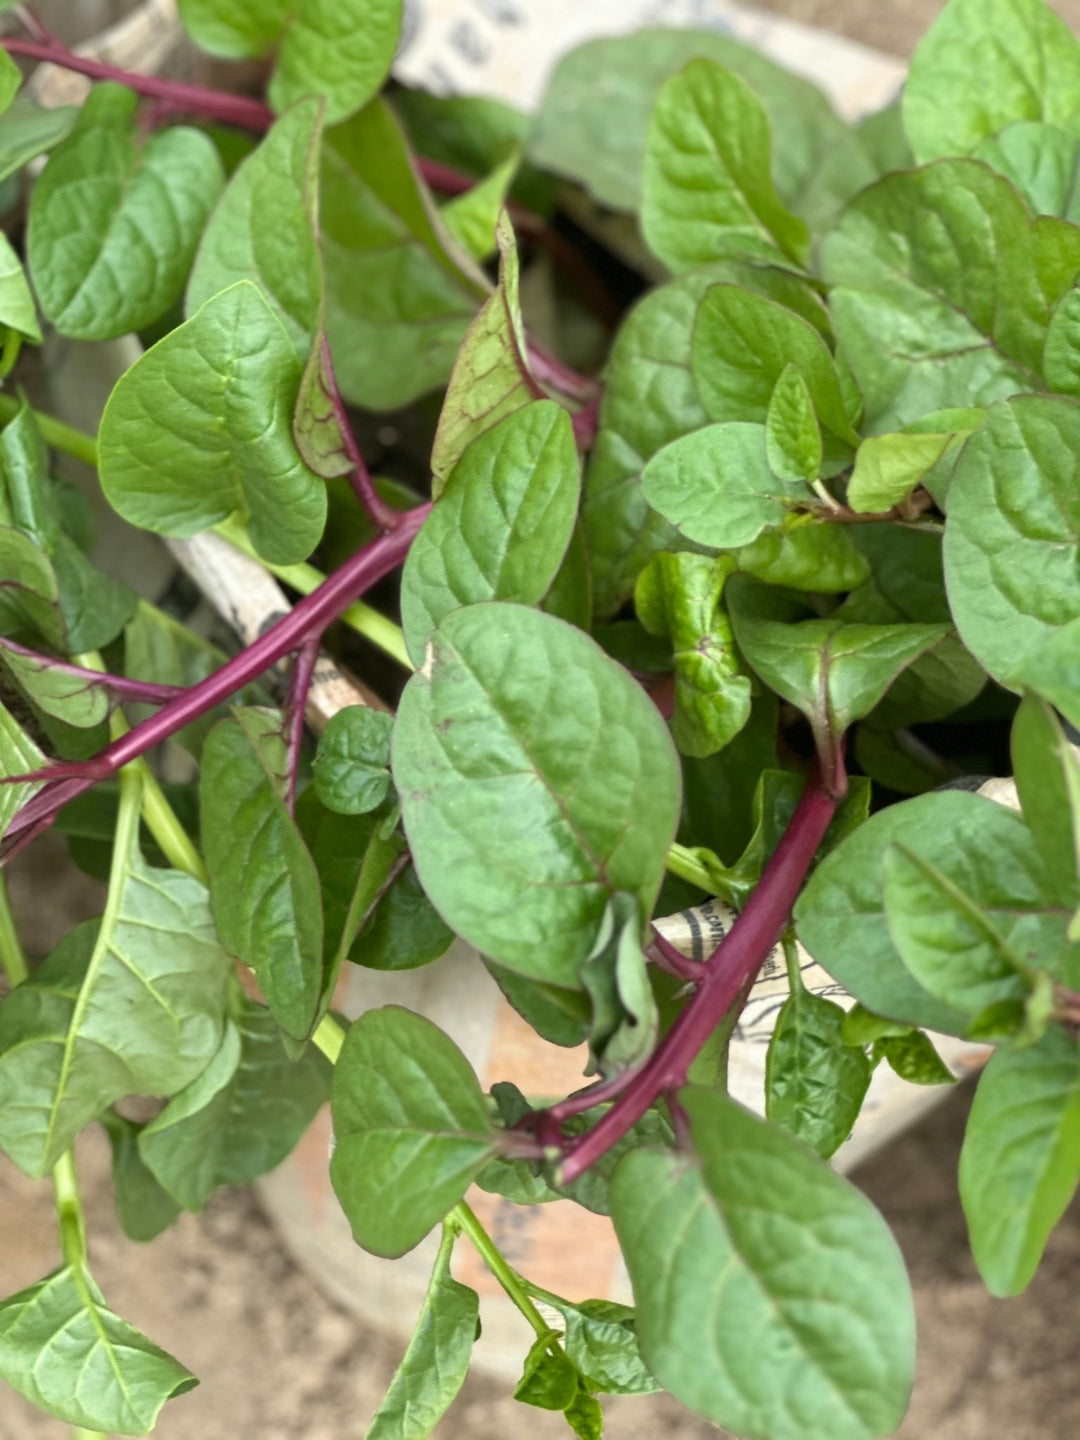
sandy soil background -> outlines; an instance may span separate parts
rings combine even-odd
[[[151,1247],[133,1247],[118,1234],[112,1214],[105,1145],[91,1134],[78,1147],[88,1205],[95,1273],[116,1309],[187,1363],[202,1378],[202,1387],[168,1408],[155,1434],[162,1440],[360,1440],[397,1362],[399,1344],[367,1328],[317,1293],[290,1259],[252,1194],[220,1194],[202,1216],[188,1216]],[[1075,1207],[1055,1235],[1038,1279],[1024,1296],[1004,1303],[988,1298],[971,1264],[955,1186],[956,1157],[970,1094],[959,1089],[930,1118],[866,1166],[854,1177],[886,1214],[905,1253],[915,1287],[920,1323],[920,1365],[913,1406],[900,1435],[908,1440],[1060,1440],[1080,1433],[1080,1389],[1076,1377],[1078,1298],[1080,1294],[1080,1207]],[[48,1191],[0,1160],[0,1293],[10,1293],[42,1276],[58,1259]],[[899,54],[907,54],[939,6],[936,0],[766,0],[764,7]],[[68,872],[59,846],[44,845],[13,876],[14,901],[41,954],[78,919],[101,908],[96,886]],[[505,1387],[474,1377],[436,1433],[440,1440],[544,1440],[569,1434],[560,1417],[516,1406]],[[667,1400],[612,1401],[609,1432],[613,1440],[701,1440],[718,1432]],[[64,1440],[67,1428],[43,1419],[10,1392],[0,1388],[0,1440]],[[1059,11],[1080,29],[1080,0],[1058,0]]]

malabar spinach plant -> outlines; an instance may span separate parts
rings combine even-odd
[[[959,1162],[974,1261],[997,1295],[1024,1288],[1080,1176],[1080,661],[1080,44],[1042,0],[951,0],[917,52],[901,101],[851,128],[810,84],[715,33],[650,32],[587,44],[559,64],[535,118],[492,101],[384,89],[399,34],[401,0],[180,0],[190,39],[213,56],[264,61],[265,98],[126,73],[70,52],[21,6],[0,69],[0,169],[10,207],[0,248],[0,631],[3,854],[13,856],[52,826],[108,888],[104,911],[30,967],[5,902],[0,907],[0,1147],[27,1175],[53,1183],[63,1264],[0,1305],[0,1377],[79,1434],[143,1435],[196,1377],[112,1310],[93,1276],[71,1145],[93,1124],[110,1137],[119,1223],[136,1242],[279,1163],[329,1096],[336,1138],[330,1177],[359,1245],[394,1258],[442,1227],[430,1289],[400,1370],[368,1433],[372,1440],[426,1437],[461,1387],[477,1332],[477,1295],[451,1274],[463,1234],[523,1315],[521,1402],[559,1412],[582,1440],[602,1434],[601,1396],[666,1389],[708,1421],[765,1440],[871,1440],[901,1422],[916,1344],[905,1266],[881,1215],[826,1162],[852,1129],[876,1064],[926,1084],[949,1081],[927,1030],[991,1046]],[[549,1042],[588,1048],[584,1086],[566,1098],[482,1086],[455,1044],[426,1018],[391,1005],[345,1023],[332,1008],[343,966],[399,971],[436,960],[456,934],[472,945],[515,1009]],[[73,455],[126,522],[174,540],[216,528],[301,597],[255,641],[228,655],[95,564],[82,494],[53,470]],[[561,1196],[613,1217],[636,1306],[544,1292],[502,1255],[465,1200],[473,1182],[530,1206]],[[114,386],[93,437],[34,404],[32,351],[51,333],[78,344],[137,334],[144,348]],[[728,1098],[725,1056],[750,984],[779,941],[793,980],[770,1046],[762,1119]],[[320,646],[360,671],[388,707],[343,709],[316,742],[303,718]],[[651,922],[713,894],[739,914],[706,962],[686,960]],[[22,94],[14,57],[63,65],[94,81],[82,107],[43,111]],[[848,1013],[801,984],[800,943],[857,1000]],[[162,785],[156,765],[167,740],[188,752],[190,782]],[[993,775],[1015,775],[1018,810],[969,792]]]

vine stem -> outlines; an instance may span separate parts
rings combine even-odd
[[[566,1142],[566,1155],[556,1179],[559,1186],[570,1184],[607,1153],[662,1096],[677,1091],[685,1082],[690,1064],[737,1000],[744,986],[757,972],[788,922],[789,913],[836,808],[837,800],[818,775],[807,785],[790,823],[747,904],[711,958],[698,991],[679,1014],[652,1057],[600,1121],[584,1135]]]
[[[379,496],[349,419],[336,377],[328,336],[324,329],[320,338],[320,359],[319,376],[322,387],[332,409],[342,441],[342,451],[350,467],[349,480],[360,504],[372,521],[383,530],[394,529],[401,521],[403,513],[388,505]]]
[[[320,650],[320,637],[316,635],[306,640],[295,655],[286,710],[287,742],[286,780],[286,805],[291,816],[295,816],[296,796],[305,722],[305,708]]]
[[[101,686],[124,698],[148,704],[163,704],[184,694],[185,686],[157,684],[135,680],[105,671],[103,663],[101,669],[73,663],[32,649],[5,637],[0,637],[0,648],[37,664],[57,674],[62,674],[85,682],[86,686]]]
[[[97,442],[94,436],[67,424],[46,413],[35,409],[31,412],[46,444],[72,456],[95,468],[97,464]],[[15,417],[22,408],[22,402],[11,394],[0,393],[0,421],[6,423]]]
[[[450,1213],[450,1218],[470,1239],[486,1265],[515,1306],[529,1323],[539,1338],[543,1339],[551,1335],[551,1328],[533,1302],[526,1284],[509,1265],[471,1208],[463,1199]]]
[[[28,976],[29,969],[26,957],[17,931],[11,906],[5,877],[0,872],[0,965],[12,989],[23,982]]]

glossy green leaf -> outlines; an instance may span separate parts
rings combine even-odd
[[[432,638],[432,659],[405,687],[394,732],[393,769],[410,846],[423,886],[448,924],[485,954],[527,976],[577,988],[579,967],[593,947],[609,897],[620,889],[637,895],[645,917],[651,912],[678,817],[679,783],[676,754],[658,712],[635,681],[582,632],[538,611],[498,602],[465,607],[448,615]]]
[[[478,261],[488,260],[496,251],[499,220],[520,163],[520,150],[515,147],[488,175],[462,194],[451,199],[441,209],[441,219],[452,237],[464,252]]]
[[[376,809],[385,799],[390,787],[389,761],[392,718],[389,714],[354,704],[333,715],[320,739],[313,767],[313,783],[320,800],[328,808],[344,814],[361,814]]]
[[[751,544],[739,548],[734,557],[740,570],[770,584],[826,594],[846,592],[861,584],[868,576],[869,566],[857,549],[845,527],[837,524],[822,523],[809,514],[788,513],[778,531],[765,531]]]
[[[321,995],[323,972],[323,921],[319,879],[313,859],[282,798],[286,751],[277,713],[248,708],[219,723],[207,739],[202,754],[200,786],[202,836],[215,919],[224,945],[253,969],[276,1021],[294,1038],[305,1039],[314,1020]]]
[[[976,900],[963,886],[902,843],[894,843],[884,852],[882,868],[882,896],[888,932],[905,965],[925,989],[952,1007],[975,1014],[1006,1001],[1023,998],[1027,990],[1025,953],[999,928],[997,909],[1009,901],[1008,878],[998,879],[998,894],[991,897],[990,915],[983,894]]]
[[[735,563],[728,557],[712,558],[698,555],[661,553],[640,575],[635,594],[636,607],[643,626],[653,634],[671,639],[675,677],[675,700],[672,721],[672,734],[681,752],[699,757],[708,756],[728,744],[749,719],[751,686],[735,652],[730,623],[722,604],[723,586]]]
[[[1011,183],[972,160],[941,160],[922,169],[894,173],[859,194],[823,246],[822,261],[838,343],[865,400],[868,428],[872,433],[900,429],[934,410],[987,405],[1016,393],[1040,388],[1044,341],[1055,304],[1072,285],[1080,262],[1080,230],[1061,220],[1032,218]]]
[[[334,1073],[332,1108],[336,1145],[331,1164],[331,1179],[358,1244],[376,1254],[395,1258],[414,1247],[455,1205],[494,1150],[494,1136],[484,1097],[469,1063],[454,1043],[431,1022],[400,1007],[389,1006],[366,1012],[350,1028]]]
[[[27,696],[46,713],[78,728],[94,728],[107,719],[111,707],[107,690],[102,686],[84,678],[61,671],[49,664],[47,659],[16,652],[0,641],[0,660]]]
[[[41,333],[34,301],[20,260],[7,238],[3,236],[0,240],[0,324],[12,328],[35,343],[41,344]]]
[[[105,915],[74,930],[35,973],[9,996],[0,1010],[0,1145],[27,1174],[46,1175],[81,1130],[115,1100],[132,1093],[169,1095],[184,1087],[204,1069],[220,1045],[229,960],[214,931],[204,886],[187,874],[149,867],[138,851],[138,810],[122,804]]]
[[[693,1411],[733,1431],[780,1440],[804,1440],[808,1434],[828,1435],[831,1440],[865,1440],[893,1433],[907,1404],[914,1361],[914,1315],[901,1255],[883,1219],[864,1197],[798,1142],[717,1092],[691,1087],[678,1096],[688,1116],[694,1155],[641,1149],[623,1159],[613,1183],[613,1215],[637,1301],[637,1330],[643,1358],[660,1382]]]
[[[984,425],[970,438],[959,457],[949,488],[949,513],[944,545],[945,575],[951,609],[962,639],[975,657],[996,679],[1005,680],[1023,656],[1080,612],[1080,489],[1076,457],[1080,446],[1080,403],[1065,399],[1024,397],[991,410]]]
[[[551,589],[569,545],[576,521],[580,486],[577,453],[569,414],[547,399],[513,411],[474,439],[455,467],[445,489],[413,543],[403,571],[401,601],[403,626],[410,657],[421,665],[430,634],[449,613],[463,605],[491,599],[538,605]]]
[[[809,389],[797,366],[789,363],[780,374],[772,393],[766,418],[766,450],[769,467],[780,478],[786,480],[812,480],[817,478],[821,468],[823,452],[821,434]]]
[[[245,1185],[273,1169],[291,1152],[330,1093],[331,1065],[311,1046],[295,1061],[286,1054],[276,1022],[268,1010],[245,997],[233,1003],[233,1020],[227,1023],[220,1050],[201,1075],[169,1102],[139,1136],[138,1147],[142,1160],[169,1195],[186,1210],[200,1210],[219,1185]]]
[[[854,470],[848,485],[847,502],[850,508],[859,513],[888,511],[905,499],[921,482],[925,475],[941,458],[953,438],[947,434],[923,434],[893,433],[867,438],[861,443],[856,454]]]
[[[1048,1237],[1069,1203],[1080,1180],[1080,1052],[1073,1037],[1054,1025],[1036,1045],[998,1051],[980,1078],[960,1157],[960,1193],[966,1216],[973,1255],[988,1288],[998,1296],[1013,1295],[1025,1289],[1035,1273]]]
[[[8,108],[0,117],[0,181],[6,180],[40,155],[60,144],[72,130],[79,113],[75,106],[61,106],[46,109],[23,97],[16,97]]]
[[[886,924],[882,869],[890,846],[900,844],[960,888],[983,910],[989,912],[1011,946],[1034,963],[1052,968],[1062,954],[1068,911],[1060,910],[1033,837],[1018,815],[978,795],[951,791],[917,797],[876,813],[853,838],[823,860],[795,906],[799,938],[818,962],[869,1009],[892,1020],[961,1035],[975,1012],[954,1008],[930,993],[904,964]]]
[[[531,373],[519,299],[519,264],[513,230],[508,216],[503,211],[496,230],[500,260],[498,287],[480,309],[464,339],[453,366],[434,441],[431,459],[434,498],[438,498],[468,446],[504,418],[545,394]]]
[[[199,1381],[182,1365],[109,1309],[90,1272],[83,1265],[67,1265],[38,1283],[0,1302],[0,1376],[17,1392],[55,1418],[85,1429],[138,1436],[150,1433],[165,1402],[192,1389]]]
[[[364,1440],[426,1440],[458,1393],[468,1369],[472,1348],[479,1333],[479,1298],[475,1291],[453,1279],[449,1268],[455,1233],[449,1231],[443,1238],[414,1331],[402,1361],[367,1432]]]
[[[650,118],[642,182],[641,224],[648,247],[676,274],[740,252],[766,258],[778,252],[797,264],[805,262],[809,237],[805,225],[782,204],[771,180],[771,138],[767,113],[748,85],[733,73],[706,59],[693,60],[662,85]]]
[[[690,61],[705,57],[744,79],[765,107],[774,139],[773,164],[778,190],[794,205],[823,159],[848,133],[820,91],[812,84],[775,64],[759,51],[712,30],[646,28],[631,34],[605,37],[585,43],[562,57],[551,76],[539,112],[529,153],[541,167],[582,183],[603,205],[622,210],[637,210],[650,116],[663,83]]]
[[[1016,784],[1025,818],[1032,831],[1061,900],[1070,905],[1080,903],[1080,763],[1052,706],[1030,694],[1017,711],[1011,735],[1011,753]]]
[[[117,1215],[121,1228],[128,1239],[142,1243],[151,1241],[173,1224],[181,1209],[145,1165],[139,1153],[138,1138],[142,1127],[113,1111],[107,1111],[101,1118],[110,1142],[112,1157],[112,1179]]]
[[[766,422],[775,387],[790,364],[797,366],[822,427],[832,435],[832,451],[857,442],[838,368],[819,330],[806,318],[774,299],[734,284],[719,284],[710,288],[701,299],[693,336],[693,375],[706,411],[712,420]]]
[[[881,1036],[873,1042],[872,1060],[875,1064],[884,1058],[897,1076],[913,1084],[926,1085],[954,1084],[956,1079],[939,1055],[930,1039],[922,1031],[913,1030],[906,1034]]]
[[[1080,128],[1074,135],[1056,125],[1036,120],[1023,120],[1009,125],[980,143],[972,154],[1011,181],[1025,199],[1034,213],[1062,217],[1076,224],[1080,218],[1080,197],[1077,193],[1078,168],[1080,164]]]
[[[447,381],[466,330],[489,290],[485,279],[453,245],[415,173],[403,133],[386,104],[377,99],[344,124],[329,131],[323,148],[321,230],[326,286],[326,323],[338,379],[345,399],[373,410],[395,409]]]
[[[633,1309],[609,1300],[588,1300],[572,1302],[544,1294],[544,1302],[558,1311],[565,1321],[564,1347],[567,1355],[591,1388],[607,1393],[628,1395],[654,1393],[659,1386],[642,1361],[635,1333],[635,1317]]]
[[[296,0],[179,0],[180,17],[188,33],[198,46],[212,54],[226,58],[254,58],[267,54],[280,34],[291,11],[295,8]]]
[[[717,549],[735,548],[753,542],[765,529],[778,529],[790,507],[812,497],[803,480],[785,481],[776,476],[768,464],[765,426],[757,423],[730,421],[705,427],[672,442],[653,456],[641,473],[643,497],[688,540]]]
[[[942,156],[969,154],[982,141],[1016,120],[1045,120],[1080,134],[1080,44],[1046,0],[950,0],[916,49],[902,99],[905,129],[919,163]]]
[[[289,22],[283,31],[268,92],[271,105],[280,113],[311,94],[325,97],[327,122],[332,124],[345,119],[366,104],[382,87],[397,48],[402,24],[403,0],[293,0]]]
[[[574,1401],[578,1392],[579,1381],[577,1372],[554,1337],[542,1336],[535,1341],[527,1354],[522,1376],[514,1392],[514,1398],[520,1402],[542,1409],[558,1411],[567,1409]]]
[[[799,978],[778,1015],[768,1048],[765,1084],[766,1115],[828,1159],[850,1135],[871,1082],[871,1066],[863,1051],[847,1044],[843,1037],[844,1011],[839,1005],[808,990]]]
[[[510,970],[487,961],[486,966],[506,1000],[542,1038],[553,1044],[571,1048],[586,1042],[590,1029],[592,1004],[586,993],[527,979]]]
[[[1074,727],[1080,727],[1080,617],[1051,632],[1048,637],[1017,661],[1008,678],[1011,685],[1029,687],[1049,700]]]
[[[32,191],[27,242],[29,265],[43,312],[61,333],[79,339],[106,339],[142,328],[157,320],[181,294],[200,234],[224,182],[221,163],[210,137],[190,127],[169,127],[139,145],[133,123],[137,95],[118,86],[102,85],[91,91],[71,135],[56,148]]]
[[[729,606],[737,642],[747,661],[770,688],[801,710],[810,723],[822,753],[829,753],[852,723],[873,709],[899,673],[944,637],[948,628],[940,625],[899,624],[893,625],[847,624],[841,619],[801,619],[803,609],[782,592],[774,591],[746,579],[737,579],[728,584]]]
[[[110,503],[130,523],[170,536],[192,536],[235,513],[247,522],[252,543],[264,559],[285,565],[305,559],[321,537],[326,511],[326,486],[304,465],[291,435],[291,420],[302,368],[283,325],[260,290],[251,281],[241,281],[208,301],[192,318],[172,331],[134,364],[116,384],[103,413],[99,444],[101,483]]]
[[[311,98],[298,103],[272,127],[264,139],[234,172],[204,231],[187,286],[184,306],[188,317],[219,292],[240,280],[248,279],[259,285],[301,356],[306,355],[318,324],[321,295],[321,266],[317,240],[319,159],[322,134],[322,104]]]

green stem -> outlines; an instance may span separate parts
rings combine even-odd
[[[707,868],[698,858],[694,850],[679,844],[674,844],[670,847],[666,860],[666,867],[669,872],[712,895],[717,893],[715,880]]]
[[[309,595],[325,582],[326,575],[310,564],[276,565],[268,563],[256,551],[248,538],[245,527],[231,517],[214,527],[216,533],[239,551],[260,564],[269,572],[302,595]],[[357,600],[340,615],[341,621],[377,646],[410,671],[414,668],[406,650],[401,628],[374,608]]]
[[[44,412],[33,410],[33,415],[43,438],[47,445],[71,455],[89,465],[95,467],[97,463],[97,442],[94,436],[69,425]],[[21,408],[22,403],[16,396],[0,393],[0,421],[6,423],[15,417]]]
[[[527,1284],[509,1265],[475,1214],[465,1201],[461,1201],[450,1213],[448,1218],[455,1223],[467,1234],[489,1269],[515,1306],[529,1323],[540,1338],[550,1336],[551,1328],[532,1301]]]
[[[171,865],[192,875],[205,884],[208,878],[204,863],[193,842],[169,804],[156,778],[145,759],[141,757],[125,768],[138,774],[142,783],[142,813],[147,826]],[[114,740],[121,738],[130,728],[121,710],[117,706],[110,717],[110,737]],[[73,657],[75,663],[86,669],[105,671],[106,667],[101,654],[95,651]]]
[[[69,1265],[78,1267],[87,1264],[87,1249],[85,1221],[74,1158],[72,1151],[68,1150],[58,1160],[53,1171],[53,1180],[56,1212],[59,1224],[64,1260]]]
[[[13,327],[9,327],[4,339],[2,351],[0,351],[0,379],[5,379],[11,372],[16,364],[21,350],[23,339],[22,333]]]
[[[8,980],[10,987],[13,988],[23,982],[27,977],[29,969],[24,951],[17,932],[11,907],[5,878],[0,871],[0,965]]]

